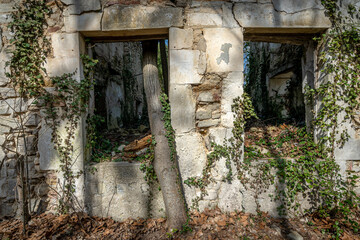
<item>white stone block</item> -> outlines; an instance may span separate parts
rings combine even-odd
[[[105,31],[119,30],[132,29],[150,29],[175,27],[179,27],[183,26],[183,8],[166,7],[150,6],[132,5],[128,6],[115,4],[104,9],[104,12],[102,20],[102,30]]]
[[[238,28],[229,29],[225,28],[209,28],[204,30],[204,36],[206,41],[207,47],[206,51],[207,61],[207,72],[222,72],[239,71],[243,71],[243,38],[242,29]]]
[[[300,1],[296,0],[285,0],[287,1],[281,0],[272,0],[273,5],[276,11],[288,13],[292,13],[302,11],[308,9],[324,9],[323,5],[321,4],[321,0]]]
[[[242,96],[243,92],[243,72],[232,72],[228,74],[228,75],[224,80],[223,78],[222,88],[221,109],[223,113],[231,112],[232,111],[231,107],[235,98]]]
[[[222,25],[222,16],[221,14],[213,13],[208,13],[197,12],[193,13],[189,13],[188,16],[187,21],[187,25],[193,27],[221,27]]]
[[[223,21],[222,26],[228,28],[236,28],[240,27],[235,18],[232,11],[233,4],[229,3],[224,3],[222,7],[223,15]]]
[[[225,112],[227,113],[223,113],[221,117],[221,124],[223,127],[232,128],[233,128],[234,124],[233,126],[234,118],[234,114],[231,112]]]
[[[200,53],[198,50],[170,50],[170,84],[201,84],[202,75],[198,74],[198,69]]]
[[[204,167],[207,159],[206,151],[201,134],[194,132],[186,134],[177,134],[175,139],[176,141],[176,149],[178,156],[178,160],[181,174],[183,179],[185,180],[190,177],[201,176],[203,167]]]
[[[286,4],[282,5],[284,1],[278,0],[278,8],[292,11],[293,13],[289,14],[285,12],[276,11],[271,3],[267,4],[245,3],[236,3],[234,9],[235,18],[243,28],[291,28],[298,27],[300,31],[304,31],[300,28],[330,28],[331,24],[330,20],[325,16],[324,10],[316,8],[310,8],[302,9],[302,11],[296,11],[289,9],[290,5]],[[307,6],[307,2],[313,2],[311,1],[299,1],[293,0],[301,5],[306,4]]]
[[[80,55],[79,42],[79,34],[77,33],[53,33],[51,36],[51,42],[53,50],[54,57],[79,57]]]
[[[101,23],[102,13],[98,12],[94,13],[85,13],[81,15],[71,15],[64,17],[65,31],[67,32],[88,31],[100,31],[101,29]]]
[[[38,149],[40,157],[39,159],[40,167],[41,170],[57,170],[59,165],[59,156],[57,152],[53,147],[53,144],[51,139],[52,131],[51,127],[44,122],[43,120],[42,125],[39,134],[38,145]]]
[[[192,47],[193,43],[193,29],[186,29],[174,28],[170,28],[169,31],[169,49],[187,49]]]
[[[171,113],[172,125],[175,130],[176,134],[189,132],[195,130],[195,120],[196,102],[193,96],[192,90],[190,86],[181,85],[177,85],[173,84],[174,85],[170,85],[170,92],[169,97],[171,108]]]
[[[218,196],[219,201],[218,205],[221,210],[225,212],[230,212],[242,210],[243,192],[244,188],[241,183],[239,179],[234,179],[231,183],[225,182],[221,185],[219,193],[219,198]]]
[[[201,92],[198,97],[198,101],[201,102],[214,102],[214,97],[212,93],[213,92]]]
[[[68,5],[68,10],[69,14],[80,14],[84,12],[95,11],[101,10],[101,5],[99,0],[88,0],[84,1],[74,0],[63,0],[64,3]]]
[[[80,61],[80,40],[79,33],[55,33],[51,35],[52,41],[52,45],[54,56],[54,58],[48,58],[45,67],[49,76],[51,77],[60,76],[66,73],[72,73],[76,71],[74,78],[78,78],[80,74],[80,70],[81,66]]]
[[[47,72],[50,77],[60,76],[64,74],[65,73],[72,73],[76,71],[79,72],[80,61],[79,58],[71,58],[62,57],[58,58],[50,58],[47,60],[47,64],[45,64],[45,68],[47,69]]]
[[[197,126],[200,128],[203,128],[216,126],[220,123],[220,119],[209,119],[207,120],[203,120],[198,122]]]

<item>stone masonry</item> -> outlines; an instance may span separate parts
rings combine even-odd
[[[172,111],[171,116],[176,135],[176,147],[182,180],[201,175],[212,141],[219,143],[230,137],[234,119],[231,109],[232,100],[243,94],[243,42],[249,40],[262,40],[309,45],[314,34],[323,32],[332,25],[326,16],[319,0],[298,1],[292,0],[175,1],[159,0],[59,0],[47,2],[54,11],[49,19],[47,33],[52,45],[52,52],[47,61],[46,66],[48,76],[55,76],[76,71],[75,79],[80,80],[82,76],[82,66],[79,53],[91,53],[84,38],[89,38],[95,41],[126,41],[169,38],[169,73],[170,77],[169,96]],[[0,163],[5,158],[5,165],[0,172],[0,217],[14,215],[16,211],[16,181],[15,164],[17,155],[13,153],[16,141],[27,141],[30,166],[34,208],[42,210],[44,203],[50,210],[57,197],[48,188],[56,188],[61,180],[58,157],[51,143],[51,131],[42,117],[40,109],[29,101],[23,104],[14,91],[8,86],[5,63],[10,58],[9,51],[12,34],[8,28],[12,7],[16,1],[0,0],[0,146]],[[85,210],[94,215],[110,216],[120,220],[131,217],[163,216],[163,205],[160,191],[148,188],[136,163],[103,163],[95,166],[99,171],[93,175],[88,171],[77,180],[76,196]],[[219,206],[223,211],[243,210],[249,212],[255,211],[252,195],[236,180],[231,183],[224,182],[222,177],[226,174],[225,161],[220,161],[212,171],[215,181],[207,188],[209,195],[198,204],[200,208]],[[84,147],[86,143],[85,119],[81,120],[75,139],[74,171],[86,170]],[[197,190],[184,186],[187,204],[191,205],[193,199],[201,193]],[[16,123],[21,115],[27,120],[25,134],[20,132]],[[265,204],[262,210],[271,211],[277,207],[264,196],[262,200]],[[308,71],[314,61],[314,51],[309,50],[306,64]],[[10,132],[19,132],[16,138],[8,138]],[[358,162],[354,161],[351,166],[357,166]],[[315,71],[308,73],[315,77]],[[344,161],[360,159],[349,158]]]

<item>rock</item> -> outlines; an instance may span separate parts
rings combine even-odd
[[[171,39],[173,40],[169,42],[169,49],[188,49],[192,47],[193,43],[193,29],[186,29],[174,28],[170,28],[169,31],[169,39]]]
[[[49,191],[49,187],[46,183],[42,183],[40,184],[35,186],[35,192],[37,196],[41,197],[46,196]]]
[[[197,125],[199,128],[210,127],[218,125],[220,122],[220,120],[218,119],[211,119],[207,120],[199,121]]]
[[[203,32],[207,47],[206,51],[207,65],[207,72],[222,72],[243,71],[243,64],[238,64],[243,62],[243,49],[242,51],[243,34],[241,28],[234,28],[230,29],[224,28],[206,28]]]
[[[105,31],[118,30],[133,29],[160,28],[179,27],[183,26],[183,19],[182,8],[165,7],[145,6],[137,5],[129,6],[117,5],[113,5],[104,9],[102,21],[102,30]]]
[[[171,50],[170,48],[169,53],[171,61],[170,62],[170,78],[172,83],[181,84],[200,84],[202,77],[197,71],[202,69],[201,63],[199,67],[200,59],[200,51],[196,50]]]
[[[101,29],[101,22],[102,14],[99,12],[93,12],[89,13],[85,13],[80,15],[70,15],[66,17],[64,17],[65,27],[66,32],[71,33],[71,32],[86,31],[100,31]]]
[[[242,27],[249,28],[254,28],[258,27],[267,28],[294,28],[294,34],[297,30],[300,33],[305,31],[300,27],[307,28],[327,28],[331,27],[331,22],[325,15],[324,11],[322,9],[314,8],[303,8],[307,5],[312,5],[314,1],[296,1],[298,0],[287,1],[275,0],[274,3],[278,9],[282,9],[294,13],[289,14],[275,10],[273,4],[241,3],[236,3],[234,9],[235,17]],[[295,6],[290,2],[296,2],[298,7],[302,11],[295,11]],[[285,2],[289,4],[284,4]]]
[[[187,25],[193,27],[221,27],[223,22],[222,23],[222,18],[221,14],[215,13],[208,13],[198,12],[188,13],[188,18]]]
[[[198,97],[198,101],[201,102],[214,102],[214,97],[212,93],[213,92],[201,92]]]
[[[174,129],[177,134],[182,133],[189,132],[195,129],[195,118],[196,102],[193,96],[191,86],[182,85],[170,84],[170,96],[169,96],[171,108],[171,116],[172,124]]]
[[[199,109],[198,111],[197,109],[196,115],[196,119],[201,120],[207,119],[211,118],[212,114],[210,110],[206,109]]]
[[[123,151],[126,145],[122,144],[124,145],[120,145],[118,148],[119,151]]]
[[[303,240],[303,237],[297,232],[293,230],[287,235],[288,239],[293,240]]]
[[[72,0],[63,0],[61,1],[68,5],[68,10],[69,14],[80,14],[84,12],[95,11],[101,10],[101,5],[99,0],[88,0],[84,1]]]

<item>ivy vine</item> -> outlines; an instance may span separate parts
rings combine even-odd
[[[10,70],[7,76],[11,81],[12,86],[19,94],[21,100],[32,99],[32,104],[36,104],[39,108],[44,110],[46,123],[52,128],[52,142],[59,155],[60,168],[64,181],[61,185],[62,192],[59,195],[59,199],[58,212],[64,213],[74,210],[76,200],[74,195],[75,189],[75,179],[79,177],[83,171],[75,172],[71,169],[77,156],[75,156],[74,142],[76,130],[79,126],[80,118],[86,113],[90,96],[90,91],[93,86],[92,73],[93,75],[93,68],[97,61],[92,59],[86,55],[81,55],[84,77],[79,81],[73,78],[76,72],[50,78],[47,75],[44,65],[46,58],[50,51],[50,43],[46,35],[46,19],[51,14],[51,10],[47,5],[45,1],[37,0],[24,0],[16,6],[17,11],[13,12],[12,17],[12,21],[9,25],[10,29],[14,34],[14,38],[10,41],[13,45],[12,58],[7,64]],[[65,136],[60,135],[60,126],[64,124],[65,132]],[[45,80],[49,80],[50,84],[52,88],[45,87]]]

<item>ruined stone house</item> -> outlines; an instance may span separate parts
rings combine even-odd
[[[301,66],[301,75],[292,71],[292,61],[284,59],[290,66],[273,64],[267,72],[267,87],[274,90],[296,75],[303,84],[315,85],[321,76],[317,63],[317,50],[312,38],[332,27],[319,0],[298,1],[294,0],[173,1],[167,0],[62,0],[48,2],[54,11],[49,19],[47,33],[52,45],[52,54],[47,58],[46,68],[49,76],[55,76],[76,71],[76,79],[82,79],[82,65],[79,54],[84,53],[99,59],[98,70],[95,74],[102,97],[93,96],[88,112],[94,111],[96,105],[103,106],[109,128],[122,127],[128,120],[144,115],[144,105],[141,66],[141,41],[152,39],[168,39],[169,71],[169,94],[172,122],[176,135],[176,147],[182,180],[200,175],[205,164],[211,140],[220,143],[230,137],[234,118],[231,108],[233,99],[242,95],[244,83],[244,65],[243,46],[246,41],[302,45]],[[51,209],[55,197],[49,189],[56,188],[60,178],[58,156],[51,143],[51,130],[44,120],[40,109],[29,103],[19,107],[19,100],[14,90],[10,88],[5,73],[7,69],[4,63],[12,57],[9,53],[11,33],[7,27],[15,0],[0,0],[0,145],[0,161],[6,161],[0,173],[0,217],[14,215],[18,210],[16,187],[15,154],[10,150],[17,146],[17,151],[24,151],[24,143],[15,143],[17,139],[9,137],[11,132],[18,131],[16,119],[20,114],[26,118],[26,144],[33,147],[28,149],[32,196],[31,203],[33,211],[44,210],[44,203],[48,203],[45,208]],[[81,126],[77,131],[75,140],[76,158],[73,169],[86,171],[77,181],[76,195],[81,205],[91,214],[101,216],[110,216],[120,220],[130,217],[164,216],[164,208],[160,191],[148,187],[139,168],[139,163],[121,162],[100,163],[96,165],[97,171],[94,175],[87,170],[85,146],[86,142],[85,119],[81,119]],[[255,212],[254,197],[252,192],[245,189],[237,179],[230,183],[222,181],[225,173],[225,162],[221,161],[212,171],[215,181],[208,188],[208,196],[198,204],[200,209],[217,206],[224,211],[243,210],[247,212]],[[348,168],[360,173],[360,138],[359,125],[355,128],[349,124],[351,139],[344,148],[337,151],[337,160],[343,172]],[[263,211],[276,215],[277,203],[269,201],[268,194],[275,189],[259,196]],[[127,95],[126,84],[123,80],[124,70],[131,72],[133,95]],[[198,190],[184,186],[187,204],[199,194]],[[350,2],[360,7],[359,1],[343,0],[344,10]],[[267,45],[274,50],[279,45]],[[307,123],[310,110],[306,109]],[[128,119],[124,118],[126,111]]]

